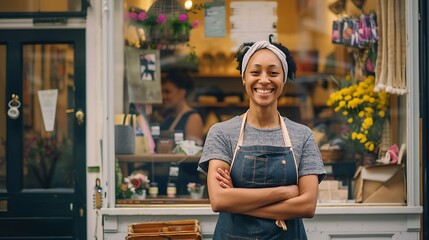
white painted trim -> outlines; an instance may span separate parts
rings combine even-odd
[[[103,81],[103,116],[104,122],[103,131],[102,150],[103,182],[102,184],[104,189],[108,192],[106,201],[103,203],[103,207],[114,207],[115,197],[114,190],[115,192],[115,165],[113,160],[115,159],[114,152],[114,116],[113,111],[114,97],[114,69],[113,65],[114,57],[114,47],[113,43],[114,35],[114,0],[103,0],[102,7],[102,39],[103,51],[102,49],[103,59],[102,69],[103,75],[102,77]],[[114,192],[109,193],[109,189]],[[108,183],[112,183],[111,187]]]
[[[407,202],[409,206],[420,206],[420,157],[420,146],[419,113],[419,39],[418,18],[419,14],[418,9],[418,1],[406,1],[406,7],[405,11],[406,19],[406,75],[408,92],[406,96],[407,100],[406,112],[407,126],[406,136],[407,140],[407,148],[406,152],[407,158]]]
[[[218,215],[214,213],[209,206],[183,207],[149,207],[134,208],[105,208],[101,210],[102,215],[130,216],[139,215],[155,215],[159,216],[170,215],[187,215],[185,216],[194,215],[207,215],[205,216]],[[344,215],[342,214],[351,215],[363,215],[390,214],[394,215],[401,214],[421,214],[423,208],[419,207],[393,206],[389,207],[381,206],[365,206],[353,205],[348,207],[336,206],[327,206],[325,207],[321,206],[316,208],[316,215]]]
[[[68,18],[66,24],[33,24],[33,19],[0,19],[0,29],[74,29],[79,28],[77,29],[82,29],[86,28],[86,19],[82,18]]]

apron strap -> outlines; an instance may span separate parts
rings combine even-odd
[[[168,131],[174,131],[175,128],[178,123],[184,114],[190,111],[191,110],[183,110],[181,111],[180,111],[178,115],[177,115],[172,123],[169,128]]]
[[[296,158],[293,149],[290,137],[285,123],[279,112],[279,114],[281,127],[282,129],[283,138],[285,142],[285,146],[288,147],[290,147],[292,154],[295,165],[296,175],[296,182],[298,185],[298,168]]]
[[[278,227],[282,228],[283,231],[286,231],[287,229],[287,228],[286,224],[284,220],[276,220],[275,223]]]
[[[243,142],[244,132],[244,128],[247,116],[248,111],[247,110],[243,116],[242,123],[242,125],[241,123],[239,138],[236,147],[234,151],[233,157],[231,163],[230,169],[232,169],[233,164],[236,156],[236,154],[239,148],[242,144]]]

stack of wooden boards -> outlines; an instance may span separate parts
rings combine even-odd
[[[125,239],[128,240],[164,240],[168,239],[175,240],[203,240],[198,220],[194,219],[188,220],[178,220],[158,222],[147,222],[131,224],[128,229],[128,234]]]

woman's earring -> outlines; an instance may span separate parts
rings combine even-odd
[[[243,81],[243,87],[245,85],[245,81]]]

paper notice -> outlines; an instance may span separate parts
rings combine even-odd
[[[57,102],[58,90],[56,89],[53,89],[49,90],[39,90],[38,93],[39,101],[42,113],[43,120],[46,132],[47,131],[53,131],[54,129],[56,110]]]

